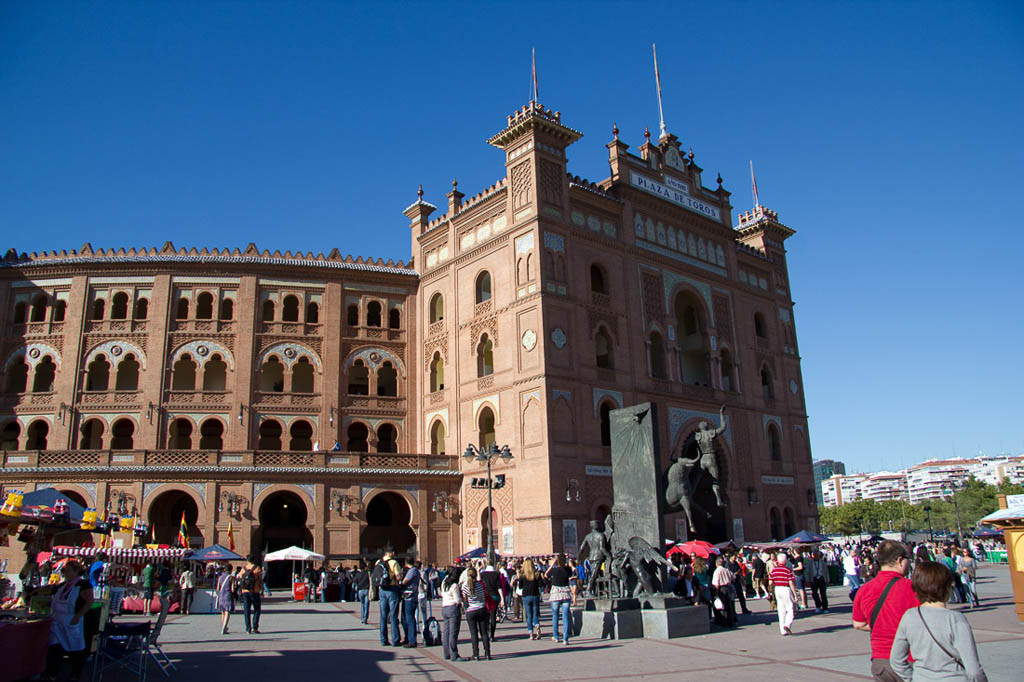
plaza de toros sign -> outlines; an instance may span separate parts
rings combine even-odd
[[[660,197],[666,200],[717,221],[721,222],[721,214],[719,209],[694,198],[689,195],[689,188],[687,184],[673,178],[665,177],[666,184],[660,183],[638,173],[631,171],[631,184],[637,188]]]

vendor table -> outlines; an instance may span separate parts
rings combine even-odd
[[[211,589],[203,589],[197,588],[193,596],[193,601],[191,606],[190,613],[200,614],[201,613],[214,613],[216,610],[216,591]]]
[[[51,619],[45,618],[40,620],[9,622],[0,621],[0,660],[5,661],[0,667],[0,682],[10,682],[16,680],[27,679],[43,672],[45,665],[45,656],[49,643]]]
[[[988,561],[992,563],[1008,563],[1007,550],[989,550],[987,554]]]

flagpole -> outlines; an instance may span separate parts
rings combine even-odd
[[[759,206],[759,200],[758,193],[754,171],[753,163],[750,159],[750,167],[752,183],[752,192],[755,211]]]
[[[532,73],[533,95],[532,101],[539,102],[539,87],[536,69],[535,48],[531,48]]]
[[[656,48],[656,44],[652,43],[652,49],[654,60],[654,66],[656,81],[659,111],[660,125],[660,137],[665,138],[667,135],[667,131],[663,113],[662,98],[660,76],[657,59]]]

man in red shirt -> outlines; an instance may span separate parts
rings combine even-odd
[[[854,629],[870,631],[871,647],[871,674],[877,682],[902,682],[901,678],[891,669],[889,662],[890,652],[897,629],[904,613],[911,608],[918,607],[920,603],[912,589],[910,580],[905,577],[910,567],[910,552],[902,543],[892,540],[884,540],[877,549],[876,558],[882,568],[876,577],[861,587],[855,598],[852,615]]]
[[[787,555],[780,552],[777,557],[777,562],[770,572],[769,581],[773,588],[779,619],[780,632],[784,636],[793,634],[791,628],[795,615],[796,590],[794,573],[787,564]]]

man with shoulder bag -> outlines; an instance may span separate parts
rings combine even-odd
[[[393,645],[400,646],[401,636],[399,629],[399,606],[402,589],[400,574],[400,567],[391,552],[386,552],[383,557],[375,566],[371,576],[372,583],[378,589],[380,604],[380,641],[383,646]],[[388,625],[390,621],[392,642],[388,641]]]
[[[909,580],[905,577],[911,565],[910,552],[902,543],[892,540],[885,540],[878,546],[876,557],[881,569],[877,576],[860,587],[855,598],[852,615],[854,629],[870,632],[871,652],[871,674],[876,682],[904,682],[893,670],[889,661],[892,646],[900,621],[906,611],[920,605]]]

